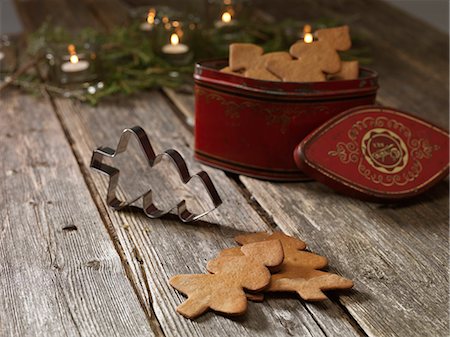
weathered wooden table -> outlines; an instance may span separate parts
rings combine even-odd
[[[201,166],[192,159],[193,128],[187,123],[193,116],[193,97],[168,90],[148,92],[136,97],[106,101],[96,108],[61,98],[36,98],[11,89],[1,94],[0,117],[0,187],[0,336],[293,336],[422,336],[439,337],[448,335],[448,185],[445,181],[416,200],[400,205],[382,205],[346,198],[317,183],[276,184],[242,176],[230,178],[221,171]],[[312,251],[329,257],[331,270],[356,281],[354,289],[321,303],[305,303],[293,297],[269,298],[263,303],[251,303],[245,317],[232,319],[209,313],[194,321],[187,320],[176,313],[175,308],[184,298],[166,283],[170,275],[204,271],[205,262],[222,248],[234,245],[233,234],[276,229],[304,239]],[[380,74],[379,102],[412,112],[444,127],[448,124],[448,36],[378,1],[289,1],[280,6],[269,1],[261,2],[260,8],[276,16],[290,15],[312,20],[323,15],[341,19],[364,36],[375,60],[373,66]],[[92,149],[100,145],[115,145],[122,128],[140,124],[147,130],[158,152],[173,146],[185,156],[191,168],[208,170],[225,202],[221,207],[198,223],[185,226],[174,217],[152,220],[138,213],[113,212],[104,203],[107,179],[88,169]],[[15,2],[27,31],[32,31],[49,15],[67,27],[91,26],[100,29],[108,29],[126,18],[126,5],[118,0],[31,0]],[[141,164],[145,161],[136,149],[126,155]],[[176,190],[180,186],[174,178],[164,188]],[[160,178],[150,177],[160,187]]]

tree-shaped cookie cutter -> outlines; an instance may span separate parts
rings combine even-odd
[[[189,222],[197,220],[212,211],[220,205],[222,201],[210,177],[205,171],[201,171],[191,176],[188,169],[185,161],[179,152],[173,149],[169,149],[160,154],[156,155],[145,131],[140,126],[124,129],[115,150],[108,147],[100,147],[93,151],[90,167],[95,169],[109,176],[109,180],[106,201],[109,206],[116,210],[120,210],[134,203],[142,198],[143,210],[146,215],[151,218],[158,218],[168,213],[176,208],[179,218],[184,222]],[[164,210],[157,208],[153,202],[152,189],[133,199],[125,201],[118,198],[116,192],[119,180],[120,170],[103,162],[103,157],[113,158],[119,154],[126,151],[130,137],[136,137],[139,142],[140,146],[144,153],[151,168],[158,164],[165,157],[169,158],[176,167],[182,182],[186,185],[192,178],[198,178],[203,184],[212,202],[214,207],[199,214],[192,213],[188,210],[184,199],[168,209]]]

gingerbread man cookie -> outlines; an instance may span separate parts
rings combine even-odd
[[[207,269],[211,274],[175,275],[169,281],[170,285],[186,295],[188,299],[177,307],[177,312],[190,319],[198,317],[209,309],[230,315],[236,315],[243,314],[247,308],[247,299],[244,289],[252,291],[260,291],[269,285],[271,277],[268,267],[275,268],[281,265],[284,257],[282,245],[279,240],[273,240],[242,245],[239,255],[220,256],[208,262]]]
[[[272,281],[265,291],[271,292],[297,292],[302,299],[309,301],[320,301],[328,298],[322,291],[337,289],[350,289],[353,285],[352,281],[335,274],[318,270],[327,266],[328,262],[326,258],[309,252],[301,251],[306,248],[306,244],[302,241],[286,235],[280,232],[271,234],[265,233],[258,233],[238,236],[234,239],[241,244],[247,244],[260,241],[264,242],[272,240],[279,240],[282,244],[285,256],[279,272],[276,274],[272,275]],[[231,251],[227,253],[231,256]],[[235,250],[234,253],[239,253]]]

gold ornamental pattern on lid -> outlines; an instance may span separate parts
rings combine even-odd
[[[400,172],[407,164],[409,159],[409,155],[407,147],[405,143],[396,133],[384,128],[376,128],[367,132],[363,137],[361,143],[361,150],[366,160],[372,167],[381,172],[391,174]]]
[[[342,164],[353,164],[357,166],[358,173],[373,183],[385,186],[403,186],[417,179],[423,170],[422,161],[431,159],[434,151],[438,150],[439,146],[431,143],[427,138],[414,138],[411,129],[407,127],[396,119],[381,116],[377,117],[366,117],[355,122],[348,131],[349,142],[338,142],[335,149],[327,152],[329,156],[338,158]]]

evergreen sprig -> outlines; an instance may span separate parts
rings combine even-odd
[[[70,92],[52,83],[40,72],[29,72],[18,77],[14,83],[32,92],[40,92],[44,89],[52,94],[70,96],[81,101],[86,101],[96,105],[103,97],[119,94],[129,95],[144,89],[167,87],[176,88],[192,79],[193,63],[183,66],[175,66],[171,64],[159,53],[155,51],[155,40],[150,38],[139,29],[139,24],[135,23],[128,26],[115,28],[108,32],[101,32],[90,29],[83,29],[75,35],[60,27],[54,26],[46,22],[28,38],[28,54],[31,59],[42,59],[52,45],[66,45],[70,43],[77,45],[91,44],[97,46],[98,50],[100,78],[103,84],[102,89],[91,93],[85,88]],[[228,43],[233,42],[244,42],[255,43],[262,46],[266,52],[284,50],[297,40],[303,24],[297,21],[289,20],[268,23],[257,19],[242,20],[238,25],[231,28],[199,28],[192,32],[189,45],[197,60],[211,58],[226,57],[228,53]],[[357,59],[364,63],[370,62],[369,51],[364,48],[360,48],[358,39],[353,36],[354,46],[351,51],[342,54],[343,59]],[[335,22],[323,21],[314,25],[314,27],[336,26]],[[44,74],[46,66],[45,62],[41,62],[40,67],[44,66]]]

